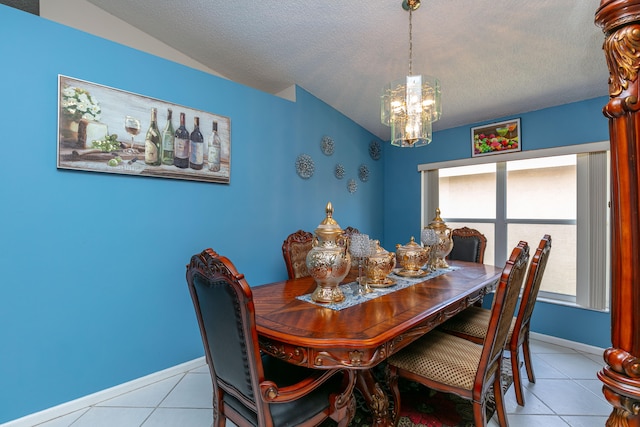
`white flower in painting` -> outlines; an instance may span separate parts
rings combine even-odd
[[[89,98],[86,93],[80,93],[78,97],[78,99],[80,102],[85,104],[90,102]]]
[[[101,109],[98,102],[87,90],[76,87],[67,86],[61,90],[62,98],[60,104],[64,115],[71,121],[78,121],[81,119],[85,119],[94,121],[98,121],[100,117]]]
[[[86,112],[88,108],[87,104],[81,101],[77,106],[77,109],[82,112]]]
[[[70,108],[75,107],[76,103],[77,102],[73,99],[64,99],[61,104],[63,108]]]
[[[65,87],[62,92],[65,98],[70,98],[75,96],[75,88],[71,87]]]

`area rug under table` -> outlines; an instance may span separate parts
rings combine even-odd
[[[437,392],[417,383],[400,378],[399,383],[402,407],[398,427],[474,427],[472,406],[470,402],[452,394]],[[355,416],[350,424],[351,427],[370,427],[372,423],[371,415],[361,395],[356,391],[357,408]],[[509,389],[513,381],[510,364],[510,360],[506,359],[503,363],[501,380],[504,393]],[[488,391],[486,410],[488,420],[492,417],[495,411],[495,402],[491,387]],[[381,371],[376,374],[381,375]]]

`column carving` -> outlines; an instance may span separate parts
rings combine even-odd
[[[606,350],[603,355],[606,366],[598,373],[598,377],[603,383],[603,394],[614,408],[607,422],[607,427],[640,427],[640,169],[640,111],[638,74],[640,70],[640,0],[602,0],[595,16],[595,23],[602,28],[605,35],[603,47],[609,71],[609,101],[602,111],[609,120],[611,155],[611,269],[611,337],[612,347]]]

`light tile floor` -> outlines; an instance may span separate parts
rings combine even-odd
[[[536,384],[529,384],[523,367],[522,371],[525,385],[525,407],[517,406],[513,389],[509,389],[505,397],[510,427],[603,427],[612,409],[603,396],[600,383],[595,374],[601,370],[604,363],[601,355],[587,353],[533,339],[532,346]],[[174,376],[78,411],[38,424],[39,427],[208,427],[212,426],[211,382],[206,365]],[[489,422],[489,427],[498,427],[495,415]]]

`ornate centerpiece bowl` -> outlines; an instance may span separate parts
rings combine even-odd
[[[420,277],[427,274],[426,270],[422,270],[422,266],[426,264],[429,259],[430,247],[423,247],[415,242],[414,236],[412,236],[409,243],[403,246],[399,244],[396,245],[396,255],[397,263],[401,268],[396,274],[409,277]]]
[[[338,223],[332,218],[333,210],[331,202],[326,205],[326,217],[319,225],[315,232],[312,247],[306,258],[306,265],[310,274],[314,279],[317,286],[311,297],[313,301],[321,303],[341,302],[345,297],[338,285],[347,275],[351,266],[351,258],[348,251],[348,241]]]
[[[449,266],[444,258],[450,253],[453,248],[453,241],[451,235],[451,230],[440,217],[440,210],[438,207],[435,212],[436,216],[427,227],[435,231],[438,240],[432,247],[433,254],[432,261],[432,268],[448,268]]]
[[[365,266],[366,272],[366,279],[368,284],[373,287],[378,287],[389,286],[395,283],[387,277],[395,267],[396,261],[395,253],[386,251],[380,244],[379,240],[373,240],[374,250],[370,256],[366,260]]]

